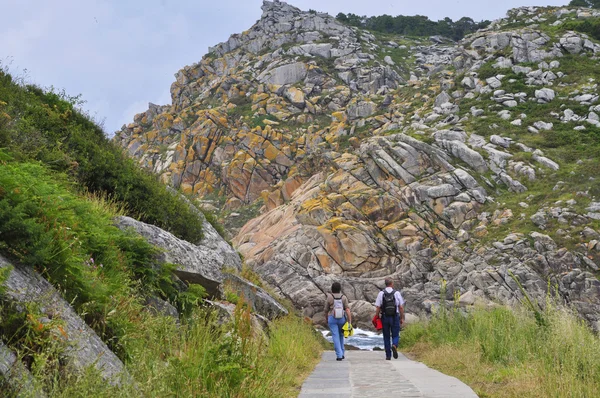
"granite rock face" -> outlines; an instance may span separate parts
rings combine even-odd
[[[558,203],[541,203],[530,190],[533,183],[553,181],[552,192],[560,192],[569,182],[556,177],[569,168],[541,138],[552,135],[600,128],[600,96],[593,80],[568,70],[574,58],[597,63],[600,46],[585,34],[560,29],[561,23],[595,16],[593,11],[570,8],[523,7],[508,11],[507,16],[456,43],[442,39],[383,41],[366,31],[344,25],[327,14],[302,11],[286,3],[264,1],[262,18],[251,28],[215,46],[199,63],[180,69],[171,88],[172,104],[164,106],[151,105],[113,138],[146,168],[158,174],[162,181],[225,212],[228,226],[236,218],[244,222],[230,227],[235,247],[268,284],[315,321],[324,323],[322,311],[325,295],[334,280],[342,283],[359,325],[369,326],[374,300],[388,275],[404,290],[410,314],[429,314],[439,303],[442,280],[447,282],[448,302],[458,293],[461,306],[495,302],[516,304],[522,295],[510,274],[515,274],[531,297],[544,301],[548,279],[558,287],[559,299],[572,305],[593,326],[600,320],[600,301],[593,273],[600,267],[599,240],[579,231],[599,219],[589,187]],[[524,224],[555,242],[536,235],[519,235],[518,227],[502,237],[488,238],[496,229]],[[519,109],[535,109],[535,119]],[[516,194],[523,198],[513,204],[507,199]],[[566,102],[559,113],[548,109]]]
[[[86,323],[82,320],[54,287],[32,269],[11,263],[0,255],[0,268],[12,267],[8,279],[3,283],[4,293],[0,299],[4,302],[20,305],[33,304],[38,306],[46,317],[50,319],[60,319],[64,333],[57,333],[65,342],[64,358],[75,371],[83,371],[87,368],[93,366],[108,383],[115,384],[122,382],[122,377],[129,378],[122,362],[106,345]],[[3,373],[12,371],[9,369],[19,369],[19,365],[12,361],[10,353],[3,347],[2,352],[3,358],[1,367]],[[17,377],[25,381],[29,378],[26,373],[21,372]]]
[[[249,302],[254,312],[270,320],[272,320],[280,316],[284,316],[288,314],[288,312],[284,307],[261,288],[250,282],[238,276],[231,274],[226,274],[224,284],[234,291],[244,300]]]
[[[118,217],[115,221],[116,226],[123,230],[132,229],[147,240],[151,244],[163,250],[159,255],[161,263],[178,264],[177,268],[174,272],[181,279],[186,282],[200,284],[206,289],[208,294],[215,296],[221,296],[221,285],[224,279],[223,268],[229,267],[240,270],[239,264],[225,263],[225,256],[219,251],[203,246],[197,246],[174,236],[170,233],[155,226],[138,221],[129,217]]]

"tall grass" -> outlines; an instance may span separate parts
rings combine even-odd
[[[172,277],[172,267],[155,264],[156,250],[143,239],[112,226],[112,217],[123,211],[120,202],[95,194],[79,193],[70,183],[68,177],[52,171],[40,163],[16,162],[0,149],[0,249],[0,253],[24,265],[36,268],[60,290],[87,322],[124,362],[133,382],[119,386],[109,386],[93,368],[82,374],[72,374],[60,355],[64,348],[56,338],[61,329],[61,319],[42,324],[43,312],[34,305],[19,309],[0,300],[0,339],[20,355],[37,381],[51,397],[105,396],[144,397],[178,396],[253,397],[292,396],[297,392],[301,377],[312,369],[322,348],[312,326],[293,315],[273,322],[266,335],[252,323],[248,305],[240,298],[230,324],[218,325],[215,315],[199,307],[202,289],[191,285],[183,292]],[[145,309],[144,299],[149,294],[169,300],[183,313],[180,323],[169,317],[159,316]],[[0,275],[0,286],[8,274],[4,270]]]
[[[68,378],[56,378],[57,382],[46,384],[50,396],[64,398],[93,396],[98,397],[285,397],[297,395],[302,381],[318,361],[320,354],[318,337],[310,324],[297,317],[290,316],[274,321],[269,330],[269,338],[263,337],[250,327],[248,312],[238,305],[234,321],[217,327],[213,313],[199,309],[179,327],[169,318],[148,316],[137,333],[129,334],[126,344],[131,357],[126,366],[136,382],[119,386],[109,386],[92,370],[81,375]],[[253,332],[248,334],[240,332],[240,328]]]
[[[460,378],[475,389],[481,397],[591,397],[600,392],[600,340],[588,326],[571,311],[549,304],[542,314],[542,321],[527,309],[498,307],[492,309],[478,308],[466,314],[458,310],[442,311],[427,322],[409,326],[402,334],[402,347],[428,364]]]

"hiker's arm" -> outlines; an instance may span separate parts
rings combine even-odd
[[[399,306],[400,316],[400,321],[401,325],[404,324],[405,318],[404,308],[403,305],[401,305]]]
[[[380,315],[380,308],[382,304],[380,296],[382,296],[382,294],[380,291],[376,299],[375,306],[376,304],[376,309],[375,318],[378,318]]]
[[[326,297],[324,309],[324,312],[326,323],[328,318],[330,308],[329,307],[329,300],[327,294]]]
[[[346,308],[347,320],[347,321],[350,325],[352,324],[352,320],[351,313],[349,308]]]

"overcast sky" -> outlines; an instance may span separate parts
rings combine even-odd
[[[146,110],[148,102],[163,104],[170,103],[169,87],[174,80],[173,75],[184,66],[199,61],[210,46],[226,40],[231,34],[245,31],[260,18],[262,0],[0,0],[2,7],[0,18],[0,63],[8,66],[13,74],[25,76],[29,82],[45,87],[53,86],[73,95],[81,94],[86,103],[83,107],[99,121],[104,121],[105,130],[110,135],[122,125],[132,121],[134,114]],[[435,21],[449,16],[454,20],[467,16],[477,20],[502,18],[508,9],[526,5],[566,5],[569,0],[379,0],[292,0],[291,4],[305,10],[314,9],[335,15],[340,12],[362,15],[425,15]]]

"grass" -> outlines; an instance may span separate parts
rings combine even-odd
[[[585,213],[585,207],[593,197],[600,195],[600,185],[593,180],[600,172],[600,129],[587,123],[563,122],[551,114],[562,114],[565,109],[570,109],[579,115],[587,115],[590,106],[582,106],[578,102],[559,98],[568,96],[582,84],[588,84],[589,79],[600,79],[596,61],[586,57],[566,55],[560,59],[560,68],[566,75],[557,81],[567,85],[563,86],[556,84],[552,87],[556,92],[558,98],[547,104],[539,104],[534,101],[526,101],[511,109],[512,119],[520,118],[522,113],[527,115],[522,126],[514,126],[507,120],[502,120],[496,113],[506,108],[495,104],[488,95],[475,99],[461,100],[460,105],[460,115],[468,114],[472,106],[486,110],[485,117],[470,118],[465,126],[467,130],[486,137],[496,134],[511,138],[532,148],[542,150],[545,156],[557,162],[561,166],[557,172],[541,166],[532,159],[532,155],[513,146],[505,151],[512,153],[514,161],[524,161],[536,167],[536,181],[529,181],[525,178],[517,178],[529,189],[520,195],[510,192],[502,186],[495,187],[495,192],[490,192],[499,205],[488,203],[483,210],[492,212],[497,209],[510,208],[515,215],[508,224],[488,227],[489,235],[481,240],[483,244],[502,239],[511,232],[528,233],[538,229],[528,218],[541,207],[553,207],[557,201],[573,199],[577,201],[576,209],[580,214]],[[559,224],[555,219],[551,219],[546,229],[541,232],[549,235],[561,246],[577,250],[580,243],[580,227]],[[479,71],[480,77],[501,73],[506,74],[501,88],[511,93],[526,92],[531,99],[537,86],[525,86],[525,75],[515,75],[512,71],[493,69],[488,61]],[[540,120],[553,123],[553,129],[535,134],[527,131],[527,127]],[[574,126],[585,124],[586,130],[575,131]],[[560,180],[565,184],[558,190],[553,189]],[[557,235],[557,229],[567,230],[567,235]],[[588,226],[598,229],[599,223],[591,221]],[[526,209],[519,207],[521,201],[530,205]],[[586,192],[589,197],[576,195],[577,192]]]
[[[590,330],[588,326],[569,311],[549,305],[542,315],[543,322],[536,320],[535,315],[524,308],[511,309],[500,306],[492,309],[477,308],[466,315],[458,310],[441,311],[429,321],[408,326],[401,336],[403,351],[430,366],[460,379],[472,387],[480,397],[594,397],[600,387],[600,339]]]
[[[315,333],[311,323],[293,315],[273,321],[266,336],[251,325],[249,308],[240,297],[234,300],[238,305],[232,322],[220,325],[213,313],[198,306],[203,292],[201,287],[193,285],[182,291],[171,277],[173,265],[159,267],[154,263],[155,249],[143,239],[112,226],[112,218],[122,211],[119,203],[105,197],[89,194],[79,194],[65,175],[57,174],[41,164],[14,161],[4,152],[0,152],[0,158],[4,159],[0,172],[0,252],[23,265],[34,267],[59,288],[85,320],[123,361],[134,382],[115,387],[107,384],[92,368],[81,374],[73,374],[60,356],[65,347],[54,337],[61,329],[61,319],[52,319],[50,323],[40,323],[44,311],[34,306],[19,307],[5,302],[0,306],[0,337],[30,369],[36,381],[50,397],[105,396],[146,397],[181,396],[250,397],[291,396],[296,394],[303,378],[315,365],[322,347],[319,335]],[[180,325],[172,318],[156,315],[144,309],[143,300],[146,295],[156,295],[176,305],[182,315]],[[256,275],[246,268],[242,275],[255,279]],[[4,270],[0,275],[0,282],[8,276]]]
[[[0,148],[6,148],[16,159],[24,161],[40,161],[55,171],[67,174],[81,186],[83,190],[119,201],[127,214],[165,229],[181,238],[192,241],[199,241],[202,235],[202,221],[194,216],[187,203],[173,196],[155,176],[142,170],[115,145],[109,141],[101,127],[89,117],[77,109],[80,99],[52,90],[44,90],[36,86],[19,84],[0,66]]]
[[[4,163],[0,169],[0,253],[25,266],[33,267],[58,288],[92,328],[118,353],[123,353],[120,341],[134,322],[136,311],[140,310],[143,295],[155,295],[170,301],[185,312],[199,299],[193,294],[198,289],[187,292],[177,287],[176,282],[171,275],[172,267],[157,265],[155,261],[157,250],[142,238],[129,232],[120,230],[113,225],[113,218],[122,211],[119,204],[107,198],[87,193],[80,196],[66,176],[55,173],[39,163],[26,163],[13,161]],[[127,303],[127,309],[117,315],[108,315],[122,303]],[[15,346],[23,346],[17,339]]]
[[[179,326],[167,318],[148,317],[140,331],[129,336],[128,350],[131,354],[128,369],[136,384],[127,383],[119,387],[111,387],[105,383],[93,372],[51,383],[46,389],[51,397],[80,397],[92,395],[96,397],[165,397],[276,397],[297,395],[302,382],[319,360],[321,350],[320,339],[311,324],[291,315],[274,321],[269,329],[268,339],[256,332],[250,324],[249,313],[238,304],[232,322],[216,327],[214,314],[198,309],[186,322]]]

